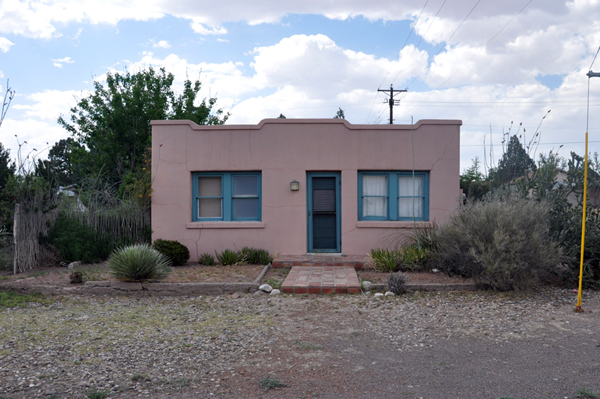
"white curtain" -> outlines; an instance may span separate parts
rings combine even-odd
[[[363,177],[363,217],[369,216],[382,217],[387,217],[387,176],[365,175]]]
[[[209,218],[214,217],[218,218],[222,217],[222,198],[198,198],[198,217],[203,218]],[[221,196],[221,177],[198,177],[198,197],[217,197]]]
[[[413,217],[413,208],[414,210],[414,217],[418,218],[423,217],[423,176],[415,176],[413,181],[413,176],[401,176],[399,179],[399,188],[398,211],[399,217]],[[401,198],[403,197],[411,197],[409,198]]]

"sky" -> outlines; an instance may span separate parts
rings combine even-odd
[[[600,71],[600,59],[594,60],[600,45],[600,0],[305,0],[301,1],[245,0],[202,1],[194,0],[0,0],[0,94],[3,98],[9,85],[16,93],[0,131],[0,141],[15,157],[21,142],[21,153],[47,157],[48,147],[70,135],[56,123],[59,115],[70,116],[70,109],[92,92],[94,80],[102,82],[108,72],[137,72],[149,67],[164,68],[175,75],[175,91],[181,92],[185,78],[202,81],[201,96],[218,98],[216,106],[231,114],[228,124],[255,124],[283,113],[288,118],[332,118],[340,107],[352,124],[389,124],[389,110],[386,94],[377,90],[407,90],[396,95],[400,102],[394,109],[394,124],[407,124],[423,119],[461,119],[461,171],[470,166],[477,156],[484,172],[501,158],[505,134],[518,134],[533,159],[551,151],[567,158],[572,150],[583,156],[586,128],[589,133],[589,152],[600,152],[600,78],[587,78],[588,70]],[[586,107],[589,89],[589,119]]]

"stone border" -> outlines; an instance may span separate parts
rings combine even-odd
[[[479,289],[475,283],[453,283],[449,284],[437,283],[428,283],[424,284],[410,283],[406,283],[406,290],[410,292],[419,291],[476,291]],[[387,284],[377,284],[373,283],[370,288],[371,291],[379,291],[383,292],[387,291]]]
[[[237,293],[249,293],[257,290],[267,271],[272,267],[269,262],[262,270],[256,279],[251,283],[147,283],[131,282],[109,281],[90,281],[86,282],[81,286],[66,286],[68,287],[56,286],[37,285],[29,286],[0,286],[6,289],[17,292],[34,292],[47,295],[68,294],[91,295],[128,295],[143,296],[147,295],[152,296],[189,296],[212,295],[223,295]]]
[[[145,296],[189,296],[212,295],[223,295],[237,293],[249,293],[257,290],[266,274],[272,266],[270,262],[262,270],[256,279],[251,283],[146,283],[111,281],[89,281],[80,286],[49,286],[45,285],[19,286],[0,285],[1,288],[17,292],[34,292],[49,295],[67,294],[90,295],[122,295]],[[407,283],[407,291],[478,291],[477,285],[473,283],[462,283],[442,284],[438,283],[420,284]],[[371,284],[371,291],[385,292],[388,284]]]

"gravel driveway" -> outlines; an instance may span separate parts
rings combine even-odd
[[[28,307],[0,310],[0,398],[87,398],[93,390],[109,392],[113,398],[210,398],[214,397],[237,398],[463,398],[574,398],[583,387],[600,392],[600,292],[584,292],[584,313],[573,313],[576,296],[571,290],[548,289],[533,293],[418,293],[384,300],[361,296],[265,296],[235,295],[230,297],[162,298],[96,297],[64,296],[50,299],[46,304],[32,303]],[[258,383],[266,378],[284,383],[287,387],[265,390]]]

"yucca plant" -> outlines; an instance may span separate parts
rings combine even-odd
[[[242,262],[245,260],[243,255],[239,252],[227,249],[219,253],[215,251],[216,258],[221,265],[234,265]]]
[[[393,292],[396,296],[406,292],[407,278],[402,272],[396,272],[398,273],[393,273],[389,275],[388,280],[388,285],[389,291]]]
[[[273,258],[266,249],[244,247],[240,252],[245,261],[251,264],[261,265],[265,265],[272,262]]]
[[[108,266],[111,274],[117,279],[123,281],[137,281],[158,280],[166,278],[172,271],[169,259],[165,256],[147,244],[137,244],[118,249],[114,251],[108,261]]]
[[[399,267],[399,262],[397,254],[395,251],[381,248],[377,248],[371,250],[368,256],[367,263],[378,271],[381,272],[395,272]]]
[[[216,263],[215,262],[214,256],[208,253],[204,253],[202,254],[201,254],[198,260],[198,263],[204,265],[208,266],[212,266]]]

